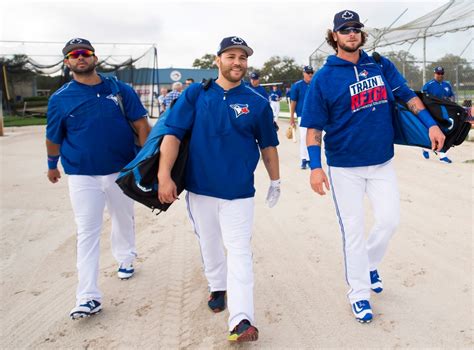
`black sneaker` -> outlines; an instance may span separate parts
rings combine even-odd
[[[223,311],[226,307],[225,297],[226,293],[226,291],[213,291],[215,292],[211,292],[210,297],[209,295],[208,305],[211,310],[216,313]]]
[[[251,325],[250,321],[244,319],[231,331],[227,339],[232,342],[243,342],[254,341],[258,340],[258,329]]]

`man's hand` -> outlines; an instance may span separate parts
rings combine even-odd
[[[161,203],[172,203],[178,198],[177,193],[177,188],[175,182],[169,176],[165,177],[161,178],[163,177],[158,176],[158,198]]]
[[[440,151],[443,147],[445,140],[445,136],[442,132],[439,127],[435,125],[429,128],[429,136],[431,143],[431,149],[434,151]]]
[[[47,173],[48,180],[52,183],[57,183],[61,177],[61,175],[60,171],[56,168],[57,169],[49,169]]]
[[[321,168],[317,168],[312,170],[311,171],[310,180],[311,188],[317,193],[321,195],[325,195],[326,193],[324,189],[323,183],[328,191],[330,190],[329,182],[327,177],[323,169]]]
[[[279,180],[273,180],[275,181],[271,181],[270,186],[267,193],[266,202],[270,209],[271,208],[276,205],[280,196],[280,191],[281,193],[280,187],[281,181]]]

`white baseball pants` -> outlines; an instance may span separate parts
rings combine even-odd
[[[278,120],[279,115],[280,111],[280,102],[278,101],[270,101],[270,105],[272,109],[273,113],[274,121],[277,122]]]
[[[300,156],[301,160],[310,160],[307,148],[306,141],[307,128],[303,127],[301,127],[301,117],[297,117],[298,121],[300,137]]]
[[[189,217],[192,223],[200,245],[205,275],[208,281],[210,292],[227,290],[227,299],[229,314],[229,330],[233,329],[241,320],[248,319],[253,325],[254,321],[254,312],[253,289],[254,285],[251,243],[254,209],[254,198],[227,200],[188,192],[186,196]]]
[[[70,197],[77,227],[77,258],[78,284],[76,293],[77,305],[91,299],[101,301],[101,293],[98,286],[100,243],[100,237],[102,228],[104,207],[107,207],[112,222],[111,233],[111,244],[112,254],[118,263],[132,263],[136,256],[134,224],[134,217],[133,200],[126,196],[115,182],[118,173],[109,175],[100,176],[70,175],[68,178]]]
[[[346,280],[350,287],[348,297],[351,303],[361,300],[370,300],[370,277],[369,272],[377,269],[386,251],[390,239],[399,223],[400,210],[399,195],[395,171],[391,160],[383,164],[371,166],[347,168],[335,167],[329,167],[329,175],[333,197],[342,234],[345,263]],[[370,232],[367,240],[365,239],[364,220],[364,197],[366,193],[372,205],[375,222]]]

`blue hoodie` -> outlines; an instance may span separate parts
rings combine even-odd
[[[324,139],[326,156],[328,165],[338,167],[350,167],[367,166],[381,164],[392,158],[394,154],[393,142],[394,134],[392,123],[392,106],[396,96],[406,102],[417,95],[406,86],[406,81],[389,60],[383,57],[380,66],[362,50],[359,61],[355,64],[333,55],[329,56],[326,63],[313,78],[307,92],[301,123],[303,127],[312,128],[325,131]]]

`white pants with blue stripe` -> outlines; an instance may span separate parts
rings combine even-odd
[[[303,160],[310,160],[307,148],[306,141],[307,128],[299,126],[301,125],[301,117],[296,118],[298,121],[300,137],[300,159]]]
[[[205,275],[208,281],[210,292],[227,290],[227,299],[229,314],[229,330],[233,329],[241,320],[248,319],[253,325],[254,321],[254,312],[253,289],[254,285],[251,241],[254,212],[254,198],[227,200],[188,192],[186,197],[190,219],[194,227],[195,232],[198,237],[203,261]]]
[[[100,243],[100,238],[102,229],[104,209],[107,208],[111,218],[111,244],[112,254],[118,263],[132,263],[136,256],[134,222],[134,201],[126,196],[115,182],[118,173],[102,176],[68,175],[70,197],[77,227],[77,260],[78,282],[76,294],[77,305],[89,300],[101,301],[102,296],[98,286]]]
[[[346,280],[350,287],[348,296],[351,303],[361,300],[370,300],[370,271],[377,269],[387,249],[389,241],[399,223],[400,210],[399,195],[395,171],[391,160],[383,164],[370,166],[347,168],[329,166],[329,174],[336,211],[339,219],[343,240]],[[367,238],[365,238],[364,207],[364,198],[366,194],[370,200],[374,216],[375,222]]]

